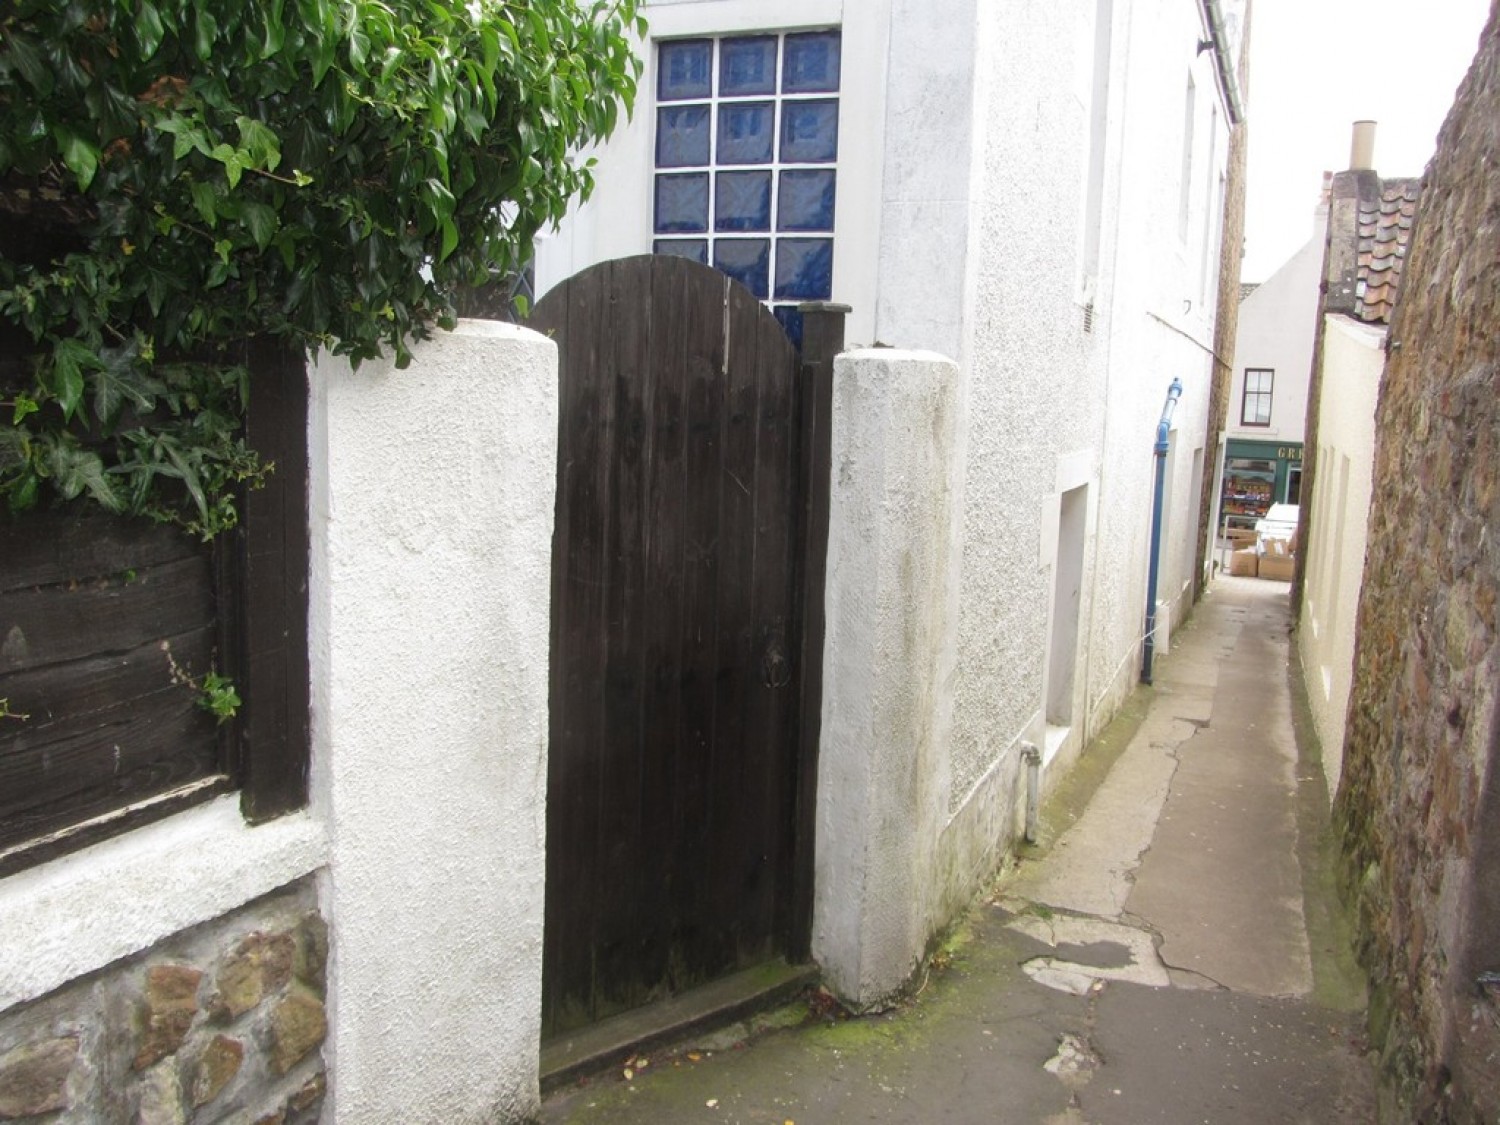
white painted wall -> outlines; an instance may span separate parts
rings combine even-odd
[[[1166,390],[1176,376],[1186,388],[1174,421],[1170,525],[1159,590],[1168,623],[1181,620],[1189,604],[1197,524],[1194,463],[1211,472],[1213,451],[1205,448],[1222,178],[1227,167],[1228,125],[1196,0],[1071,0],[1026,4],[955,0],[808,0],[795,6],[739,0],[680,0],[646,7],[657,37],[841,23],[844,45],[834,299],[852,304],[849,340],[942,353],[957,361],[948,585],[957,592],[956,660],[936,688],[937,721],[949,733],[933,799],[944,811],[936,842],[914,844],[927,866],[918,884],[924,940],[982,885],[1019,826],[1022,741],[1045,747],[1054,779],[1113,714],[1137,680],[1145,613],[1153,441]],[[541,288],[596,260],[649,249],[652,97],[647,93],[630,128],[601,153],[598,193],[538,255]],[[1049,731],[1044,720],[1061,499],[1074,487],[1087,493],[1073,724]],[[1087,264],[1090,181],[1097,183],[1092,278]],[[1196,88],[1191,129],[1184,120],[1189,74]],[[1109,47],[1100,85],[1097,45]],[[644,89],[655,89],[649,62]]]
[[[1341,772],[1347,705],[1351,688],[1358,601],[1363,577],[1375,440],[1375,412],[1384,365],[1385,327],[1364,324],[1340,315],[1325,316],[1324,350],[1312,540],[1301,548],[1307,552],[1300,627],[1297,636],[1310,706],[1323,751],[1323,762],[1330,798],[1335,794]]]
[[[929,935],[925,885],[946,811],[947,714],[939,699],[954,658],[952,623],[956,604],[948,557],[956,494],[953,477],[955,363],[933,353],[881,349],[847,352],[834,363],[830,520],[812,951],[832,989],[861,1008],[881,1005],[897,993],[917,965]]]
[[[1112,715],[1137,680],[1149,549],[1152,447],[1166,389],[1175,375],[1186,387],[1174,421],[1171,529],[1158,590],[1176,621],[1187,611],[1197,513],[1191,473],[1206,427],[1213,316],[1203,302],[1203,254],[1217,255],[1217,180],[1226,163],[1227,131],[1208,56],[1196,53],[1201,30],[1196,4],[1120,0],[1103,8],[1112,23],[1098,270],[1092,331],[1085,330],[1079,258],[1093,117],[1087,98],[1100,5],[1093,1],[1045,5],[983,5],[977,14],[978,92],[971,127],[978,171],[969,261],[976,264],[969,338],[961,344],[962,568],[949,816],[933,874],[933,918],[942,919],[980,884],[1015,829],[1021,806],[1021,742],[1043,746],[1055,777]],[[1043,719],[1061,493],[1081,485],[1089,492],[1074,726],[1048,730]],[[1184,92],[1189,71],[1197,82],[1188,237],[1179,238]],[[923,279],[881,275],[881,305],[903,303],[898,291]],[[893,344],[924,347],[927,340],[895,338]],[[957,161],[950,179],[961,184],[966,169]],[[901,113],[893,87],[888,119]]]
[[[370,362],[357,371],[325,356],[315,370],[310,421],[312,542],[310,653],[313,685],[313,812],[329,826],[330,861],[321,891],[331,928],[329,1092],[325,1121],[454,1123],[525,1119],[538,1109],[546,787],[549,586],[557,430],[556,348],[549,340],[511,325],[465,321],[416,348],[410,369]]]
[[[1299,443],[1303,441],[1328,215],[1327,205],[1318,208],[1311,237],[1296,253],[1240,303],[1233,361],[1233,377],[1226,432],[1231,439],[1259,440],[1282,443]],[[1241,425],[1245,368],[1268,368],[1275,371],[1270,426]]]

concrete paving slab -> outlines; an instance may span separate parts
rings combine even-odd
[[[1252,587],[1258,599],[1232,621],[1223,600],[1211,599],[1199,607],[1197,618],[1203,635],[1220,629],[1236,634],[1235,648],[1220,660],[1220,676],[1209,725],[1182,745],[1170,795],[1156,824],[1151,848],[1138,867],[1126,907],[1162,935],[1161,955],[1170,967],[1190,970],[1229,988],[1264,996],[1301,996],[1312,990],[1311,960],[1302,908],[1302,880],[1298,851],[1296,748],[1286,678],[1288,653],[1283,590],[1272,601]]]
[[[1142,853],[1150,846],[1155,822],[1165,801],[1177,763],[1175,752],[1177,740],[1189,737],[1199,728],[1171,717],[1153,714],[1144,721],[1076,824],[1062,835],[1047,853],[1044,862],[1023,861],[1006,893],[1062,910],[1117,919],[1123,912]]]
[[[1103,1061],[1078,1099],[1082,1118],[1096,1125],[1144,1125],[1155,1122],[1230,1125],[1370,1125],[1376,1120],[1373,1087],[1358,1028],[1348,1015],[1329,1012],[1302,1001],[1247,996],[1224,990],[1209,992],[1110,985],[1098,999],[1090,1046]]]

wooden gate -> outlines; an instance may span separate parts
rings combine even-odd
[[[827,415],[819,396],[842,338],[842,311],[808,310],[807,331],[825,353],[802,379],[802,362],[776,319],[746,290],[713,269],[677,258],[644,256],[591,267],[548,293],[527,323],[557,341],[560,353],[560,445],[553,569],[543,1028],[551,1034],[586,1024],[779,955],[804,956],[810,915],[812,747],[802,736],[806,705],[817,705],[821,645],[821,563],[810,576],[802,563],[810,542],[826,543],[826,503],[807,496],[820,441],[806,438],[808,424]],[[813,582],[817,589],[811,630],[801,607]]]

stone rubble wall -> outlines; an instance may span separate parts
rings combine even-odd
[[[1497,2],[1430,164],[1388,349],[1389,357],[1376,419],[1377,441],[1365,579],[1359,614],[1343,783],[1335,809],[1345,848],[1345,879],[1359,910],[1360,954],[1371,981],[1371,1025],[1385,1083],[1385,1121],[1493,1122],[1500,1099],[1500,1013],[1488,975],[1500,969],[1500,644],[1495,614],[1500,588],[1500,228],[1500,6]]]
[[[164,1125],[228,1121],[250,1125],[309,1125],[320,1116],[327,1081],[320,1048],[327,1030],[325,1010],[327,931],[309,878],[225,916],[169,938],[153,948],[0,1015],[0,1122],[100,1122]]]

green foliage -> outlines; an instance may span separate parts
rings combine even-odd
[[[215,673],[209,672],[204,678],[200,688],[199,705],[216,716],[218,722],[222,723],[236,715],[242,702],[232,681]]]
[[[570,201],[591,191],[590,162],[574,159],[577,150],[608,135],[633,100],[640,69],[627,36],[645,32],[634,0],[263,0],[10,0],[0,12],[0,221],[55,235],[40,254],[13,237],[0,242],[0,316],[26,332],[37,357],[25,385],[0,387],[0,488],[12,508],[29,508],[48,490],[66,499],[86,495],[109,509],[175,518],[207,536],[234,522],[233,488],[265,471],[240,437],[248,380],[234,362],[235,344],[264,333],[307,349],[326,346],[359,362],[393,349],[399,367],[410,361],[409,342],[453,321],[454,289],[518,269],[537,229],[561,219]]]

